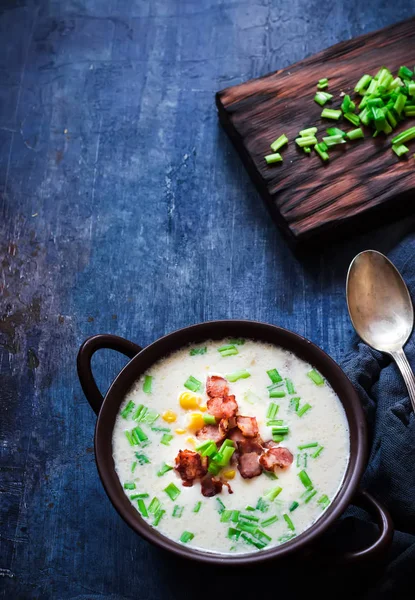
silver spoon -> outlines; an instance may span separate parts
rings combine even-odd
[[[355,330],[365,343],[375,349],[388,354],[394,359],[405,381],[415,413],[415,377],[403,349],[411,334],[414,323],[414,313],[410,294],[404,281],[395,266],[382,253],[372,250],[367,250],[357,255],[353,260],[350,265],[347,277],[346,290],[348,309]]]

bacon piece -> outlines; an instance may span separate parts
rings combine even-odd
[[[250,438],[237,442],[238,450],[240,454],[244,454],[253,452],[259,455],[263,453],[263,449],[258,438]]]
[[[213,415],[218,418],[230,418],[235,417],[238,409],[238,405],[233,394],[232,396],[218,397],[211,397],[207,402],[207,407],[208,413]]]
[[[175,460],[176,466],[175,468],[183,481],[183,486],[192,487],[194,479],[203,477],[206,473],[208,464],[207,457],[201,457],[201,455],[196,452],[189,450],[180,450]]]
[[[239,461],[238,468],[240,472],[242,477],[249,479],[261,475],[262,471],[262,468],[259,462],[259,455],[255,452],[250,452],[239,456]]]
[[[279,468],[284,469],[288,468],[293,462],[293,456],[291,452],[287,449],[283,447],[274,447],[265,451],[263,455],[260,457],[259,461],[263,468],[268,471],[274,471]]]
[[[279,445],[278,443],[273,441],[274,440],[269,440],[264,443],[263,444],[264,448],[269,449],[278,447]]]
[[[236,420],[237,422],[237,426],[241,431],[244,436],[250,438],[258,436],[258,427],[257,422],[255,417],[241,416],[237,416]]]
[[[228,492],[229,494],[233,494],[233,491],[230,485],[227,481],[223,480],[223,485],[224,485],[228,488]]]
[[[222,443],[226,436],[226,432],[223,425],[219,424],[220,425],[207,425],[202,428],[196,432],[196,437],[201,440],[207,440],[209,439],[215,441],[217,444]]]
[[[207,497],[211,497],[221,492],[223,483],[220,479],[216,478],[209,473],[201,480],[201,491],[203,496]]]
[[[227,396],[229,389],[228,382],[222,377],[213,375],[208,377],[206,383],[206,390],[207,394],[210,398],[221,397]]]
[[[242,441],[246,439],[239,428],[233,428],[229,433],[228,438],[232,440],[236,443],[240,441]]]

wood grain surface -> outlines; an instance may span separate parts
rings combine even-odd
[[[391,151],[391,138],[383,135],[373,138],[369,129],[365,130],[366,139],[358,141],[330,150],[330,163],[323,164],[315,152],[308,156],[293,143],[300,129],[318,125],[319,140],[327,127],[336,126],[349,130],[355,128],[346,120],[334,121],[320,118],[322,108],[313,101],[317,81],[326,76],[329,80],[329,92],[335,96],[326,106],[340,108],[342,92],[353,95],[354,85],[364,73],[375,74],[383,64],[396,73],[401,65],[415,63],[415,17],[399,24],[338,44],[305,60],[261,78],[228,88],[216,94],[220,118],[273,216],[297,243],[337,235],[347,228],[352,231],[370,219],[371,225],[379,223],[382,218],[394,219],[406,211],[414,212],[415,182],[415,162],[411,152],[408,158],[400,159]],[[287,135],[291,143],[281,151],[284,159],[283,164],[268,166],[263,156],[271,152],[269,145],[283,133]],[[414,119],[408,119],[396,129],[396,133],[414,124]]]

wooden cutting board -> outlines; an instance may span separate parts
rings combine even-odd
[[[324,165],[314,151],[308,157],[293,143],[300,130],[312,126],[318,126],[318,138],[329,126],[337,126],[347,131],[354,128],[347,120],[333,121],[320,118],[322,108],[313,101],[317,81],[325,77],[329,78],[329,92],[334,94],[333,102],[326,104],[338,109],[342,100],[340,92],[353,94],[354,85],[364,73],[375,74],[381,66],[386,66],[394,73],[403,65],[415,67],[415,17],[406,21],[366,35],[341,43],[289,67],[260,78],[217,92],[216,99],[220,118],[273,217],[294,242],[319,241],[338,236],[346,231],[354,231],[366,228],[367,224],[378,225],[386,219],[390,221],[408,212],[415,212],[415,143],[410,143],[408,158],[400,159],[391,151],[391,135],[387,138],[382,134],[373,139],[369,128],[365,132],[365,140],[347,143],[347,148],[330,149],[330,163]],[[284,163],[268,167],[263,156],[271,152],[269,145],[283,133],[288,136],[290,144],[281,151]],[[408,119],[396,129],[396,133],[415,124],[415,119]]]

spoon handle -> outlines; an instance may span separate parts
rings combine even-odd
[[[408,390],[410,400],[411,400],[413,409],[415,413],[415,376],[404,352],[403,349],[401,349],[390,353],[392,357],[395,361],[402,375]]]

